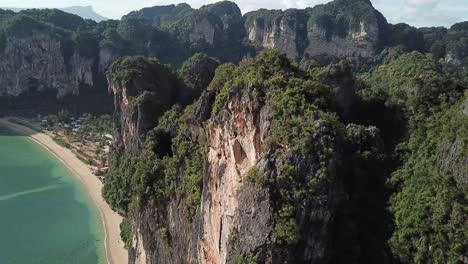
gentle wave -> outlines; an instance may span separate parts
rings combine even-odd
[[[51,185],[47,186],[19,192],[11,194],[0,196],[0,201],[6,201],[20,197],[28,195],[33,194],[44,192],[59,188],[61,186],[57,184],[53,185]]]

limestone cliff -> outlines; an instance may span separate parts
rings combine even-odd
[[[158,115],[152,120],[138,118],[147,115],[149,111],[161,111],[167,108],[166,101],[155,101],[146,108],[130,108],[125,96],[135,90],[137,96],[154,91],[152,82],[141,82],[139,77],[132,77],[126,88],[112,85],[116,101],[116,132],[117,145],[122,145],[125,150],[120,157],[127,156],[131,163],[117,163],[106,180],[105,197],[118,208],[121,198],[114,199],[112,188],[131,182],[127,215],[129,255],[130,263],[242,263],[254,261],[261,263],[327,263],[339,256],[346,256],[346,243],[334,244],[334,239],[356,243],[364,247],[366,242],[343,236],[338,221],[358,221],[355,217],[344,214],[340,208],[343,204],[354,202],[347,199],[344,181],[348,177],[359,179],[362,174],[349,174],[345,167],[348,162],[343,154],[356,152],[353,147],[357,140],[363,140],[378,153],[379,131],[375,128],[354,129],[349,137],[342,133],[347,128],[327,112],[344,111],[332,98],[341,89],[352,89],[353,84],[335,70],[335,75],[324,76],[313,72],[308,73],[292,66],[285,56],[270,51],[262,53],[254,60],[245,60],[239,67],[227,64],[219,67],[209,87],[195,103],[185,108],[175,105],[162,116]],[[125,67],[112,68],[114,76],[125,76]],[[350,232],[357,235],[361,229],[353,227]],[[160,68],[150,74],[161,76]],[[251,79],[260,68],[262,75]],[[378,250],[371,254],[381,257],[381,249]],[[355,252],[357,260],[364,253]],[[297,119],[289,119],[293,115],[297,115]]]
[[[92,87],[97,73],[93,68],[95,63],[95,59],[81,56],[75,51],[67,57],[62,52],[66,47],[67,43],[62,42],[49,32],[45,31],[34,30],[31,34],[24,36],[13,36],[6,39],[6,46],[1,56],[0,67],[0,74],[2,77],[0,80],[0,95],[17,96],[24,93],[35,91],[39,91],[56,90],[59,98],[70,94],[79,95],[81,85]]]
[[[231,61],[240,59],[243,54],[239,54],[243,48],[242,41],[244,37],[244,31],[242,15],[240,9],[235,3],[228,1],[223,1],[216,3],[203,6],[199,9],[193,9],[187,4],[183,4],[146,8],[129,14],[122,19],[141,19],[150,23],[155,28],[169,32],[177,37],[178,41],[186,44],[188,49],[195,49],[195,52],[203,51],[222,59]],[[227,54],[225,50],[231,50]]]
[[[467,67],[468,63],[468,47],[467,38],[463,38],[457,43],[453,44],[450,50],[448,50],[445,59],[446,62],[455,66],[458,66]]]
[[[248,40],[255,46],[261,48],[274,48],[286,53],[292,59],[323,54],[347,57],[369,57],[373,55],[381,43],[387,23],[382,15],[374,9],[369,1],[365,0],[356,1],[344,0],[337,0],[325,5],[321,5],[303,10],[287,10],[283,12],[272,10],[262,10],[250,12],[244,16],[245,26],[248,33]]]
[[[5,17],[0,17],[0,76],[0,96],[16,97],[20,95],[41,94],[55,94],[57,98],[61,99],[69,95],[80,95],[86,93],[98,95],[105,94],[105,83],[103,86],[104,72],[115,57],[115,53],[105,49],[99,50],[98,34],[89,32],[95,23],[83,20],[79,17],[57,10],[27,10],[20,13],[6,13]]]
[[[155,123],[163,112],[169,108],[176,97],[176,93],[180,90],[180,85],[175,75],[171,73],[169,69],[155,61],[148,61],[141,57],[124,57],[113,64],[110,68],[108,73],[109,91],[114,95],[114,99],[115,118],[117,126],[116,141],[124,147],[126,151],[135,154],[142,148],[143,142],[141,137],[151,129],[151,125]]]
[[[215,53],[219,49],[229,49],[231,53],[246,53],[243,42],[247,42],[257,48],[264,48],[277,49],[286,53],[291,59],[326,54],[341,57],[351,57],[355,56],[370,57],[383,43],[387,23],[384,17],[376,10],[368,0],[353,1],[349,0],[337,0],[328,4],[300,10],[292,9],[284,11],[260,9],[246,14],[242,17],[239,9],[236,4],[226,1],[204,6],[196,10],[185,4],[146,8],[140,11],[130,13],[123,19],[144,19],[159,29],[166,30],[178,35],[181,40],[196,44],[203,50],[204,44],[207,45],[209,51],[223,58],[223,54]]]
[[[84,90],[106,92],[105,71],[112,62],[125,55],[138,55],[157,58],[176,67],[195,53],[203,52],[224,62],[238,62],[243,57],[253,55],[263,48],[278,49],[292,59],[314,58],[326,56],[370,59],[374,54],[387,46],[404,45],[407,49],[433,53],[437,58],[442,58],[455,67],[464,66],[465,71],[456,74],[460,76],[466,75],[466,25],[462,23],[456,24],[450,30],[413,28],[407,25],[389,25],[381,14],[374,8],[369,0],[336,0],[327,4],[303,9],[292,9],[283,11],[262,9],[242,15],[238,6],[234,2],[224,1],[194,9],[187,4],[150,7],[128,14],[119,21],[113,20],[97,23],[57,10],[27,10],[17,13],[0,10],[0,48],[1,52],[0,73],[5,77],[1,79],[0,95],[14,96],[31,91],[43,91],[56,92],[57,97],[82,94]]]

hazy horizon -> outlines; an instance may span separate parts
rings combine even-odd
[[[407,23],[416,27],[435,26],[442,26],[449,27],[455,23],[468,20],[468,0],[464,4],[459,0],[371,0],[375,8],[379,10],[391,23]],[[58,0],[46,0],[42,1],[24,0],[19,3],[13,3],[9,0],[0,0],[0,7],[21,8],[63,8],[73,6],[92,6],[95,12],[105,17],[113,19],[119,19],[124,15],[132,11],[151,6],[175,4],[185,2],[189,4],[194,8],[198,8],[203,5],[213,3],[219,1],[207,0],[193,0],[181,1],[159,0],[145,0],[134,2],[123,0],[72,0],[68,1]],[[300,8],[312,7],[318,4],[330,2],[330,0],[283,0],[273,3],[267,0],[234,0],[233,2],[237,3],[243,13],[262,8],[275,9]]]

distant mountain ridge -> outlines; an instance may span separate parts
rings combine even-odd
[[[60,8],[56,8],[58,9],[68,13],[74,14],[79,16],[85,19],[90,19],[99,22],[104,21],[109,19],[99,14],[94,11],[92,6],[69,6],[71,7]],[[17,12],[28,9],[32,9],[30,8],[21,8],[7,7],[3,7],[0,9],[5,9]],[[40,9],[47,9],[45,8],[37,8]]]
[[[157,58],[163,63],[178,67],[194,54],[202,52],[223,62],[239,62],[244,56],[253,56],[263,49],[276,49],[286,54],[290,59],[299,61],[312,59],[325,65],[344,57],[354,59],[366,67],[386,48],[399,46],[405,51],[416,51],[432,54],[438,60],[442,59],[455,67],[468,65],[468,28],[466,23],[455,24],[452,29],[438,28],[415,28],[405,24],[391,25],[380,12],[374,8],[369,0],[336,0],[330,3],[304,9],[290,9],[283,11],[262,9],[244,14],[234,2],[224,1],[194,9],[189,4],[183,4],[151,7],[129,13],[120,20],[108,20],[97,24],[93,21],[83,19],[79,16],[57,9],[29,9],[17,13],[0,9],[0,77],[0,96],[17,96],[33,88],[38,91],[57,90],[57,97],[80,94],[84,85],[104,92],[107,86],[105,72],[109,65],[120,57],[136,55]],[[52,56],[52,50],[46,47],[56,47]],[[464,72],[457,75],[465,76]]]

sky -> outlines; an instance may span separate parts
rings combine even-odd
[[[468,21],[468,0],[371,0],[375,8],[382,12],[389,22],[394,23],[404,22],[417,27],[430,26],[444,26],[448,27],[455,23],[463,21]],[[195,8],[215,2],[217,0],[111,0],[13,0],[0,0],[0,6],[7,7],[18,7],[22,8],[26,7],[30,8],[35,7],[61,8],[76,5],[91,5],[97,13],[109,18],[117,19],[131,11],[150,6],[174,4],[182,2],[186,2]],[[330,2],[330,0],[231,0],[238,4],[243,13],[261,8],[274,9],[300,8],[311,7],[318,4]]]

